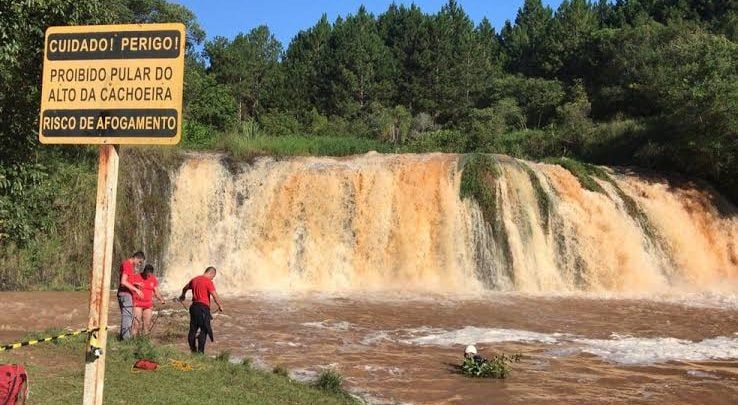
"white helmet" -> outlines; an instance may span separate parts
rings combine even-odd
[[[476,355],[477,353],[476,347],[473,345],[468,345],[465,350],[465,354],[471,354]]]

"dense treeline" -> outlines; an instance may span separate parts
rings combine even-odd
[[[94,149],[38,147],[36,129],[44,28],[51,25],[182,21],[188,28],[185,86],[185,148],[222,148],[249,139],[298,136],[327,140],[361,138],[391,150],[408,151],[500,152],[531,159],[565,156],[598,164],[634,165],[678,172],[706,179],[734,199],[738,199],[738,0],[626,0],[608,1],[564,0],[555,11],[538,0],[526,0],[513,20],[497,31],[486,18],[475,24],[455,0],[433,13],[415,6],[392,5],[378,16],[361,7],[353,14],[330,21],[324,16],[285,45],[277,40],[267,26],[256,27],[231,38],[217,37],[207,41],[191,10],[164,0],[14,0],[0,4],[0,241],[0,249],[32,243],[65,221],[46,204],[64,212],[66,180],[82,167],[94,167]]]

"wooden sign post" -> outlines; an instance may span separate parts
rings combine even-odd
[[[153,24],[51,27],[46,31],[39,129],[39,141],[45,144],[100,144],[99,165],[90,292],[88,329],[92,331],[88,336],[85,371],[83,405],[103,404],[103,397],[112,258],[119,159],[117,144],[149,144],[176,145],[181,139],[185,33],[184,24],[171,24]]]
[[[87,326],[89,330],[99,329],[90,335],[87,346],[85,370],[83,404],[103,404],[103,395],[107,334],[106,330],[110,297],[110,288],[116,202],[119,159],[117,146],[111,145],[101,145],[100,149],[93,248],[92,270],[90,280],[89,319]],[[95,352],[97,348],[100,352],[100,357]]]

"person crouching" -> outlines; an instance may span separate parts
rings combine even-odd
[[[478,355],[476,347],[473,345],[468,345],[465,349],[464,355],[465,359],[470,359],[474,361],[475,363],[480,364],[487,362],[487,359],[483,358],[482,356]]]

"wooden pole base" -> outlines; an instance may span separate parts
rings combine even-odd
[[[107,335],[108,311],[109,307],[112,258],[119,161],[117,145],[100,145],[98,179],[94,233],[92,271],[91,272],[88,329],[100,329],[88,335],[88,343],[85,354],[86,362],[85,367],[83,405],[102,405],[103,397]]]

